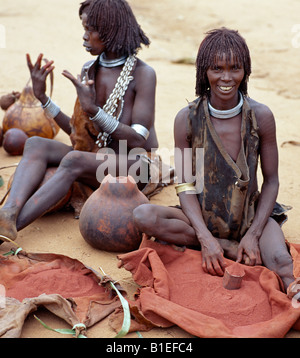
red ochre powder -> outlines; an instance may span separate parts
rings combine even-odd
[[[227,267],[226,268],[227,271],[231,276],[242,277],[245,275],[245,272],[241,265],[237,262],[234,263]]]
[[[206,280],[205,285],[205,289],[201,290],[199,297],[198,306],[197,310],[206,315],[213,317],[222,321],[230,328],[249,325],[264,321],[270,320],[272,318],[272,314],[267,293],[255,281],[247,280],[246,275],[244,278],[241,287],[236,290],[228,290],[222,286],[222,278],[215,276],[205,275]],[[233,267],[231,274],[236,273],[241,274],[240,268]]]
[[[22,280],[15,283],[12,287],[7,289],[6,294],[8,297],[12,297],[21,301],[25,298],[29,298],[36,297],[44,293],[47,294],[59,294],[65,298],[89,296],[99,293],[103,290],[94,279],[90,276],[85,275],[79,271],[74,271],[65,267],[53,268],[46,267],[42,270],[40,266],[41,270],[37,270],[25,276]]]

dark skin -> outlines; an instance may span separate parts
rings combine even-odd
[[[131,81],[124,97],[124,109],[117,128],[112,135],[112,141],[109,146],[117,154],[109,154],[103,161],[96,157],[96,153],[76,151],[71,147],[57,141],[38,137],[31,137],[26,143],[22,159],[15,173],[9,197],[0,212],[0,234],[13,240],[17,238],[17,232],[31,223],[42,215],[65,195],[74,181],[80,181],[96,189],[100,185],[96,177],[97,168],[105,161],[116,160],[116,176],[119,174],[119,163],[125,163],[128,168],[137,161],[128,159],[127,154],[118,153],[118,140],[126,140],[128,151],[133,148],[141,148],[147,151],[159,147],[154,127],[155,92],[156,88],[156,76],[154,70],[138,58],[133,81]],[[73,83],[83,108],[92,118],[97,112],[100,105],[102,108],[114,87],[117,79],[122,69],[122,65],[114,68],[99,68],[94,81],[89,80],[84,84],[67,71],[63,71],[63,75]],[[48,99],[46,92],[46,79],[54,69],[54,62],[50,61],[42,65],[43,54],[40,54],[33,65],[29,55],[26,56],[28,66],[32,79],[34,94],[40,101],[44,105]],[[106,52],[106,48],[99,38],[98,33],[86,28],[84,18],[82,18],[84,28],[83,45],[93,56],[97,56],[104,52],[109,59],[119,58],[117,54]],[[67,134],[71,134],[70,117],[61,111],[54,119]],[[58,166],[57,173],[42,187],[35,191],[42,180],[48,166]],[[146,140],[129,126],[135,122],[146,127],[150,132],[149,138]],[[145,183],[137,183],[141,189]]]
[[[253,223],[240,242],[214,237],[205,224],[197,195],[185,192],[179,193],[179,199],[182,210],[154,205],[140,206],[134,212],[136,222],[140,230],[148,235],[176,245],[195,246],[201,246],[203,270],[209,274],[223,276],[226,265],[224,256],[252,266],[262,264],[274,271],[282,278],[285,288],[294,281],[292,260],[287,250],[283,234],[279,225],[270,217],[278,192],[279,183],[278,178],[278,153],[277,149],[274,116],[268,107],[249,98],[250,105],[254,109],[259,129],[261,166],[263,177],[263,183],[256,213]],[[233,59],[227,64],[224,58],[217,61],[217,65],[209,68],[207,74],[211,90],[210,102],[214,108],[221,110],[233,108],[239,103],[238,88],[244,76],[244,69],[238,66]],[[214,128],[227,152],[235,162],[241,147],[241,113],[233,118],[223,119],[211,118]],[[189,108],[185,107],[176,115],[174,129],[175,146],[183,153],[185,148],[190,148],[187,138],[186,127],[187,118],[189,114]],[[179,168],[191,166],[191,158],[181,155],[180,160],[175,158],[175,166]],[[255,191],[258,187],[250,189]]]

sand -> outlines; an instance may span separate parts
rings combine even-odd
[[[212,0],[208,2],[196,0],[166,0],[162,1],[130,0],[132,6],[139,22],[152,41],[151,46],[142,50],[138,55],[156,70],[157,77],[156,125],[163,159],[173,152],[173,121],[177,112],[195,97],[195,69],[193,65],[178,63],[193,61],[205,32],[213,28],[225,26],[239,30],[246,39],[251,52],[253,72],[249,83],[249,93],[252,98],[269,106],[276,117],[280,162],[280,190],[278,201],[293,206],[288,222],[284,226],[284,232],[288,241],[300,243],[299,199],[300,185],[299,146],[288,144],[281,146],[285,141],[300,141],[299,123],[300,103],[300,27],[299,23],[300,3],[296,0],[258,1]],[[49,59],[55,60],[54,99],[67,114],[71,115],[75,99],[75,91],[71,83],[60,74],[65,68],[75,75],[80,73],[81,65],[91,57],[82,47],[82,28],[78,16],[78,2],[74,0],[25,0],[1,0],[0,15],[0,95],[13,91],[21,91],[29,78],[24,55],[29,52],[34,60],[41,51]],[[137,288],[129,272],[117,268],[116,253],[98,251],[90,247],[82,238],[72,213],[60,212],[40,218],[19,233],[17,243],[27,251],[60,253],[78,259],[97,270],[101,266],[105,272],[121,283],[131,296]],[[30,315],[24,326],[22,337],[63,337],[56,333],[45,329]],[[183,338],[192,336],[177,327],[166,329],[156,329],[142,333],[144,337]],[[88,337],[113,337],[116,333],[109,327],[107,319],[88,330]],[[178,203],[173,185],[153,198],[151,202],[166,205]],[[39,310],[37,316],[54,328],[68,328],[65,322],[44,310]],[[0,147],[0,167],[18,163],[21,157],[11,157]],[[14,168],[0,170],[6,184]],[[70,144],[68,138],[61,130],[55,139]],[[0,248],[0,253],[8,252],[12,245],[5,243]],[[286,337],[300,337],[299,332],[290,331]],[[6,185],[0,188],[0,198],[5,194]],[[0,109],[0,123],[4,114]],[[138,337],[134,332],[127,337]]]

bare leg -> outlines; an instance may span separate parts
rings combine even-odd
[[[140,231],[148,235],[171,244],[182,246],[200,246],[199,242],[196,237],[195,232],[188,219],[184,214],[181,209],[177,208],[160,206],[158,205],[146,204],[140,206],[134,210],[134,219],[136,224]],[[225,257],[232,259],[236,259],[237,255],[238,242],[236,241],[224,239],[218,239],[219,242],[224,251]]]
[[[288,251],[283,233],[280,227],[276,221],[270,218],[267,223],[265,227],[262,235],[259,242],[262,260],[264,265],[271,270],[277,273],[282,280],[285,288],[286,289],[295,279],[293,275],[293,263],[292,258]]]
[[[43,179],[46,169],[48,165],[58,165],[61,160],[72,148],[66,145],[56,141],[38,137],[32,137],[27,140],[24,150],[23,157],[16,170],[8,199],[3,207],[0,211],[0,234],[5,236],[11,239],[15,239],[17,235],[16,222],[19,213],[28,199]]]
[[[189,223],[187,218],[180,209],[171,207],[165,207],[157,205],[145,204],[136,208],[133,213],[135,222],[139,230],[149,236],[152,236],[160,240],[176,245],[182,245],[186,246],[193,245],[200,245],[196,238],[194,230]]]
[[[109,159],[101,160],[97,160],[97,154],[93,153],[74,150],[66,154],[62,160],[55,174],[29,198],[20,213],[17,220],[17,229],[18,231],[25,227],[41,216],[57,203],[61,198],[65,196],[73,183],[77,180],[96,188],[100,186],[96,176],[97,170],[99,166]],[[115,173],[117,177],[119,173],[119,155],[111,155],[112,160],[115,165]],[[123,163],[128,160],[126,155],[121,161]],[[127,162],[128,167],[133,162]]]

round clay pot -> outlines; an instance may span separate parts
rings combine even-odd
[[[11,128],[4,134],[3,143],[3,147],[8,154],[13,155],[22,155],[23,153],[25,143],[28,138],[27,134],[22,130],[17,128]]]
[[[92,246],[101,250],[115,252],[126,252],[138,249],[143,234],[137,230],[133,220],[133,210],[138,206],[149,202],[145,195],[139,190],[132,176],[115,178],[108,174],[103,180],[100,186],[88,199],[85,203],[80,213],[79,224],[80,231],[84,239]]]

